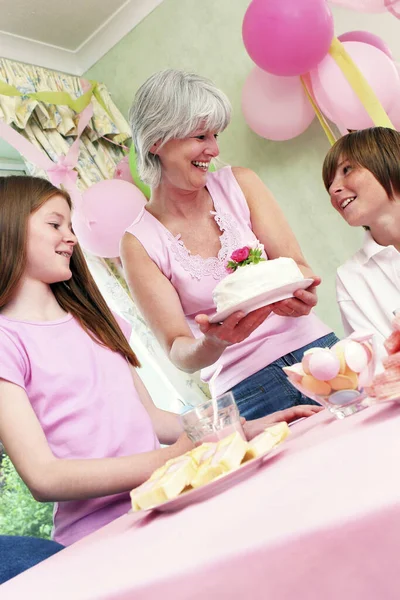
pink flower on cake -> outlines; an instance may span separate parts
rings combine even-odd
[[[250,249],[248,247],[244,247],[234,251],[231,255],[231,260],[238,263],[244,261],[248,258],[250,253]]]
[[[234,272],[238,267],[242,267],[246,265],[255,264],[267,260],[261,256],[264,248],[261,244],[257,243],[257,245],[254,244],[240,248],[236,250],[232,253],[229,261],[226,266],[226,270],[230,273]]]

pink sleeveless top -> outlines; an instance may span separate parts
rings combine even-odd
[[[230,167],[230,165],[208,175],[207,188],[212,198],[214,206],[213,216],[221,231],[221,247],[217,257],[203,258],[198,255],[191,255],[180,239],[180,235],[174,236],[156,218],[143,208],[137,218],[127,230],[138,239],[150,257],[172,284],[179,295],[184,313],[194,336],[199,338],[202,334],[193,318],[200,313],[208,315],[215,313],[215,306],[212,299],[212,291],[220,280],[227,276],[225,265],[233,251],[256,240],[251,227],[250,211],[243,193]],[[272,314],[243,342],[228,347],[217,362],[201,371],[201,377],[207,383],[219,364],[222,362],[223,368],[215,383],[215,394],[221,394],[282,356],[307,344],[331,332],[331,329],[324,325],[315,314],[297,318],[282,317]]]

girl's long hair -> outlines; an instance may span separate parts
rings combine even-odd
[[[55,187],[45,179],[27,176],[0,177],[0,310],[10,301],[17,292],[22,277],[25,272],[28,223],[30,215],[40,208],[43,204],[56,195],[63,196],[72,210],[72,203],[68,193]],[[90,272],[78,243],[74,248],[70,263],[72,275],[71,280],[55,283],[50,286],[61,308],[74,316],[83,328],[97,343],[121,354],[131,364],[136,367],[140,364],[98,288]]]

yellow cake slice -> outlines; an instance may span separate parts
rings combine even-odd
[[[191,482],[191,486],[194,488],[200,487],[212,481],[219,476],[225,473],[227,471],[219,464],[213,465],[211,457],[209,459],[199,466],[197,472]]]
[[[204,443],[197,447],[187,453],[187,455],[191,456],[194,461],[199,465],[208,460],[215,452],[217,447],[217,443],[213,443],[209,442],[210,443]]]
[[[147,509],[178,496],[186,487],[190,486],[192,480],[196,473],[197,466],[193,459],[189,456],[182,456],[169,462],[164,471],[162,467],[157,470],[159,476],[155,476],[156,472],[152,475],[150,479],[130,492],[133,510],[143,509]]]
[[[258,435],[249,442],[248,443],[248,448],[243,461],[251,460],[268,452],[281,443],[289,434],[290,430],[286,422],[280,422],[268,428],[263,432]]]
[[[219,441],[212,455],[200,464],[197,473],[193,479],[191,484],[194,489],[206,484],[218,477],[239,467],[247,451],[247,443],[238,432],[235,432]],[[203,458],[207,457],[207,453],[204,453]]]
[[[248,446],[248,442],[244,440],[236,430],[235,432],[221,440],[218,444],[215,452],[210,462],[214,465],[221,465],[225,471],[230,471],[239,467],[246,453]]]

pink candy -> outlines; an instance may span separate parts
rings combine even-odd
[[[339,374],[340,366],[340,362],[338,357],[334,353],[329,350],[321,349],[321,351],[316,352],[311,355],[309,361],[309,370],[311,375],[316,379],[322,381],[328,381],[334,378]]]

